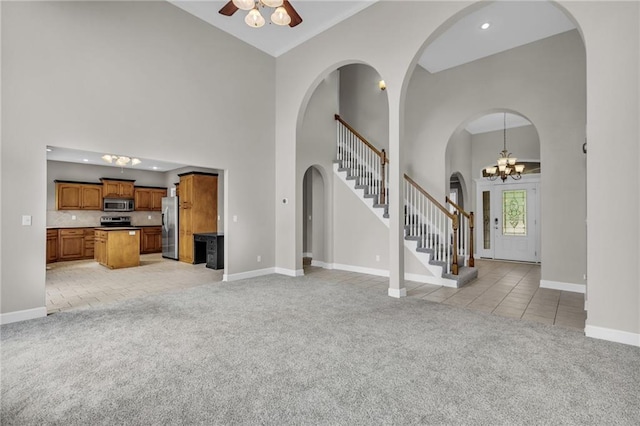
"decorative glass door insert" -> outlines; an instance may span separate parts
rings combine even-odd
[[[502,211],[503,215],[502,226],[502,234],[506,236],[527,236],[527,190],[507,190],[502,192]]]

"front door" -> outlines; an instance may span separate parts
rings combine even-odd
[[[539,262],[540,257],[539,248],[539,237],[540,233],[539,218],[539,178],[527,179],[523,177],[522,181],[512,182],[506,181],[478,182],[477,210],[482,213],[477,228],[477,251],[480,257],[508,260],[534,262]]]

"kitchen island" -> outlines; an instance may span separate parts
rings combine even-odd
[[[95,229],[95,238],[94,257],[97,262],[111,269],[125,268],[129,267],[140,266],[140,228],[134,227],[101,227]]]

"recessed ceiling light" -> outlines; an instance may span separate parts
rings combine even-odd
[[[483,30],[489,29],[488,28],[492,25],[488,22],[483,23],[480,27]]]
[[[48,152],[52,152],[54,150],[51,148],[46,148],[47,153]]]
[[[157,170],[159,168],[157,166],[153,166],[152,168],[153,170]]]
[[[84,160],[83,158],[83,162],[89,162],[89,160],[85,158]]]

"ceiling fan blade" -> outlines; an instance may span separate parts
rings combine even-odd
[[[293,28],[294,27],[301,23],[303,20],[297,12],[293,7],[288,0],[284,0],[283,2],[283,6],[285,9],[287,13],[291,18],[291,23],[290,21],[289,26]]]
[[[219,13],[226,16],[230,16],[234,14],[238,9],[238,7],[234,5],[232,1],[230,1],[222,7],[219,11]]]

